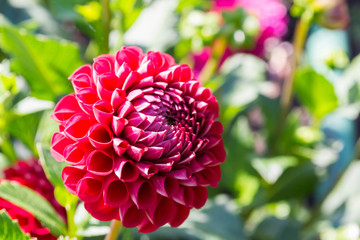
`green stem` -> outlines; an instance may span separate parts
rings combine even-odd
[[[294,81],[296,70],[299,64],[303,54],[303,51],[309,28],[312,16],[312,12],[308,11],[303,14],[298,22],[296,26],[293,44],[294,49],[291,61],[291,72],[285,80],[284,85],[282,89],[281,97],[280,101],[281,107],[280,115],[277,127],[278,131],[276,133],[274,141],[276,143],[283,133],[284,128],[286,121],[287,116],[290,110],[293,98],[294,92]],[[271,149],[270,155],[276,154],[275,149]]]
[[[77,227],[74,220],[75,213],[76,207],[76,201],[75,204],[67,204],[66,207],[67,220],[68,230],[68,234],[70,238],[76,237]]]
[[[109,42],[110,26],[111,14],[110,9],[110,5],[109,0],[101,0],[102,10],[102,17],[103,35],[103,39],[102,44],[100,47],[101,54],[102,53],[109,53]]]
[[[105,240],[116,240],[117,236],[118,236],[122,226],[121,222],[116,220],[114,220],[111,222],[110,231],[106,237],[105,236]]]
[[[309,29],[310,21],[303,15],[297,24],[295,32],[294,41],[293,46],[294,44],[294,49],[291,64],[291,72],[285,81],[283,89],[281,98],[282,114],[286,117],[287,114],[290,108],[293,96],[294,79],[296,70],[301,59],[307,35]]]

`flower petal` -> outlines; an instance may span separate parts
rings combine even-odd
[[[109,175],[114,169],[114,158],[104,151],[100,150],[93,150],[95,151],[91,152],[87,158],[86,164],[87,166],[87,170],[92,173],[96,175],[103,176]]]

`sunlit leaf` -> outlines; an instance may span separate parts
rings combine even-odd
[[[51,183],[55,186],[63,186],[63,183],[61,175],[63,168],[68,165],[64,162],[59,162],[54,159],[51,154],[49,149],[38,143],[37,148],[39,153],[41,164],[47,177]]]
[[[57,213],[55,209],[51,205],[48,201],[36,192],[29,188],[18,184],[19,183],[3,180],[0,185],[0,197],[15,204],[16,205],[30,212],[42,223],[55,235],[66,234],[66,227],[64,222]]]
[[[274,184],[270,186],[267,190],[266,197],[268,202],[271,202],[296,198],[300,198],[305,196],[311,192],[314,189],[317,178],[314,166],[311,162],[307,162],[302,164],[292,167],[287,168]]]
[[[301,102],[314,116],[317,120],[321,120],[325,115],[335,110],[338,106],[338,100],[335,91],[334,87],[324,76],[317,73],[311,68],[305,68],[297,71],[295,78],[295,91],[297,96]]]
[[[13,71],[23,76],[31,87],[32,95],[40,99],[54,100],[56,96],[67,93],[71,91],[71,83],[67,79],[72,72],[79,66],[83,64],[79,57],[79,53],[78,49],[74,44],[61,40],[61,41],[53,39],[40,35],[32,35],[24,30],[20,30],[14,27],[8,26],[2,26],[0,29],[0,47],[8,54],[12,57],[12,67]]]
[[[18,240],[30,240],[31,238],[27,235],[22,232],[19,226],[15,221],[10,218],[5,210],[0,210],[0,239],[5,240],[15,239]]]

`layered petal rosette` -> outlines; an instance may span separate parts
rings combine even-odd
[[[64,208],[59,205],[54,196],[54,188],[47,179],[44,172],[41,167],[41,166],[37,160],[25,161],[21,160],[16,163],[15,166],[8,168],[4,170],[4,179],[18,182],[20,184],[29,187],[40,194],[49,201],[59,214],[61,216],[66,220],[66,213]],[[21,228],[25,233],[29,233],[33,237],[35,237],[39,240],[48,240],[57,239],[55,236],[51,235],[49,229],[45,227],[29,212],[0,197],[0,209],[5,209],[11,218],[17,220]]]
[[[218,117],[218,104],[211,91],[203,87],[193,76],[191,69],[185,65],[177,65],[170,55],[159,52],[149,52],[145,54],[138,47],[124,47],[114,55],[102,55],[94,59],[94,64],[80,67],[70,77],[75,93],[65,96],[56,106],[52,116],[60,125],[59,132],[55,133],[52,140],[52,154],[56,160],[68,162],[70,166],[65,167],[62,174],[64,183],[67,189],[84,201],[85,207],[95,218],[105,221],[114,219],[121,220],[124,227],[138,227],[140,232],[150,232],[167,223],[174,227],[179,226],[187,217],[191,208],[200,208],[205,204],[207,197],[207,186],[216,187],[220,179],[220,165],[225,159],[225,152],[221,136],[223,130],[220,122],[216,121]]]

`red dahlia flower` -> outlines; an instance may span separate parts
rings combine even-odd
[[[34,160],[29,161],[21,161],[17,162],[15,166],[4,170],[5,179],[8,180],[15,181],[22,185],[26,186],[32,189],[40,194],[49,201],[61,216],[65,219],[66,217],[65,209],[59,205],[54,196],[54,188],[51,184],[47,179],[38,161]],[[57,239],[55,236],[51,235],[49,229],[44,227],[32,214],[25,210],[19,207],[4,199],[0,198],[0,209],[5,209],[8,213],[12,219],[16,219],[18,222],[21,228],[25,233],[29,233],[33,237],[35,237],[39,240],[48,240]]]
[[[52,141],[52,154],[56,160],[68,162],[71,166],[65,167],[62,174],[66,188],[85,202],[85,207],[95,218],[105,221],[115,219],[121,220],[124,227],[138,227],[140,232],[151,232],[168,222],[173,227],[179,226],[187,217],[191,208],[200,208],[205,204],[207,197],[207,186],[216,186],[220,179],[220,163],[225,160],[225,153],[221,135],[223,130],[221,123],[215,120],[218,116],[218,104],[210,89],[202,87],[200,82],[193,78],[191,69],[185,65],[177,65],[172,57],[160,52],[149,52],[145,55],[138,47],[124,47],[114,55],[102,55],[94,59],[93,66],[85,65],[76,70],[70,77],[75,93],[65,96],[56,106],[52,117],[60,124],[60,131],[54,134]]]

